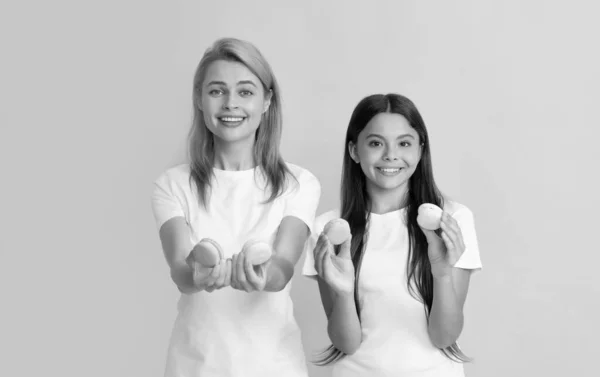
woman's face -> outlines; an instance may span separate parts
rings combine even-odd
[[[349,142],[349,151],[353,160],[361,165],[362,170],[366,177],[367,189],[371,194],[383,191],[398,190],[399,195],[405,193],[408,188],[408,183],[421,158],[421,148],[418,134],[403,115],[391,113],[380,113],[371,119],[358,136],[356,144]]]
[[[261,81],[244,65],[237,62],[218,60],[208,66],[201,88],[201,95],[199,107],[203,114],[206,126],[218,140],[228,143],[236,143],[245,141],[254,142],[256,132],[262,119],[262,114],[268,110],[271,98],[271,92],[265,93]]]

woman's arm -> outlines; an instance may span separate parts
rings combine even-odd
[[[272,292],[280,291],[284,289],[293,276],[295,266],[301,256],[305,246],[306,241],[309,235],[309,228],[303,221],[295,217],[289,216],[283,219],[277,233],[274,245],[274,253],[266,271],[266,279],[265,290]]]
[[[223,261],[214,268],[205,268],[196,263],[193,268],[188,265],[186,260],[193,246],[190,241],[190,231],[188,225],[183,217],[174,217],[167,221],[160,227],[159,234],[165,258],[170,268],[170,274],[172,279],[182,293],[190,294],[204,290],[209,291],[220,288],[229,284],[228,281],[230,277],[231,265],[231,261]]]
[[[242,290],[247,292],[256,291],[262,291],[277,292],[283,290],[291,279],[293,275],[295,265],[299,259],[303,251],[305,243],[309,233],[308,226],[301,220],[295,217],[289,216],[283,218],[277,232],[273,247],[273,253],[269,261],[262,265],[258,266],[253,266],[246,260],[245,253],[234,254],[232,258],[232,273],[231,284],[232,288]]]

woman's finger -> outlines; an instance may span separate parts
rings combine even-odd
[[[256,273],[254,269],[254,266],[246,259],[244,262],[244,272],[247,280],[250,285],[255,289],[260,284],[260,280]]]
[[[215,286],[219,289],[223,287],[225,283],[225,279],[227,274],[226,267],[226,260],[221,260],[219,263],[220,269],[219,276],[215,282]]]
[[[226,267],[225,265],[226,273],[224,285],[225,286],[229,286],[231,285],[232,267],[232,260],[228,258],[226,262]]]
[[[236,269],[237,264],[238,254],[234,254],[232,257],[231,268],[231,284],[232,288],[236,289],[240,289],[239,283],[238,280],[238,276],[237,267]]]

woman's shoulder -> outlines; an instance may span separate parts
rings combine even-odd
[[[313,179],[318,181],[316,177],[312,172],[305,168],[295,164],[289,162],[285,162],[286,165],[291,174],[298,180],[302,177],[303,178],[308,178]]]
[[[183,182],[187,183],[189,181],[190,173],[190,165],[186,163],[182,164],[179,164],[166,169],[160,175],[156,180],[158,182],[165,181],[169,181],[178,183]]]
[[[310,187],[320,191],[320,183],[317,177],[309,170],[298,165],[287,162],[285,162],[291,176],[288,182],[290,185],[289,189],[292,191],[299,186]]]

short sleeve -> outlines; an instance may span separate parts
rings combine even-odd
[[[292,180],[293,185],[289,193],[286,198],[286,202],[283,217],[290,216],[296,217],[303,221],[310,229],[312,234],[316,211],[319,203],[321,192],[321,187],[319,182],[315,176],[308,171],[303,169],[296,176],[297,183]]]
[[[455,265],[455,267],[472,270],[480,270],[482,267],[475,227],[473,213],[466,207],[463,206],[452,214],[460,227],[465,245],[465,250]]]
[[[152,208],[158,230],[167,221],[172,218],[180,216],[184,217],[184,212],[182,204],[182,200],[176,193],[180,190],[175,190],[176,183],[165,171],[154,183],[154,189],[151,196]]]
[[[338,211],[329,211],[317,217],[312,228],[311,234],[307,242],[306,249],[306,255],[303,266],[302,270],[302,274],[310,278],[316,278],[317,272],[314,266],[314,256],[313,251],[319,237],[326,223],[335,218],[340,216],[338,216]]]

